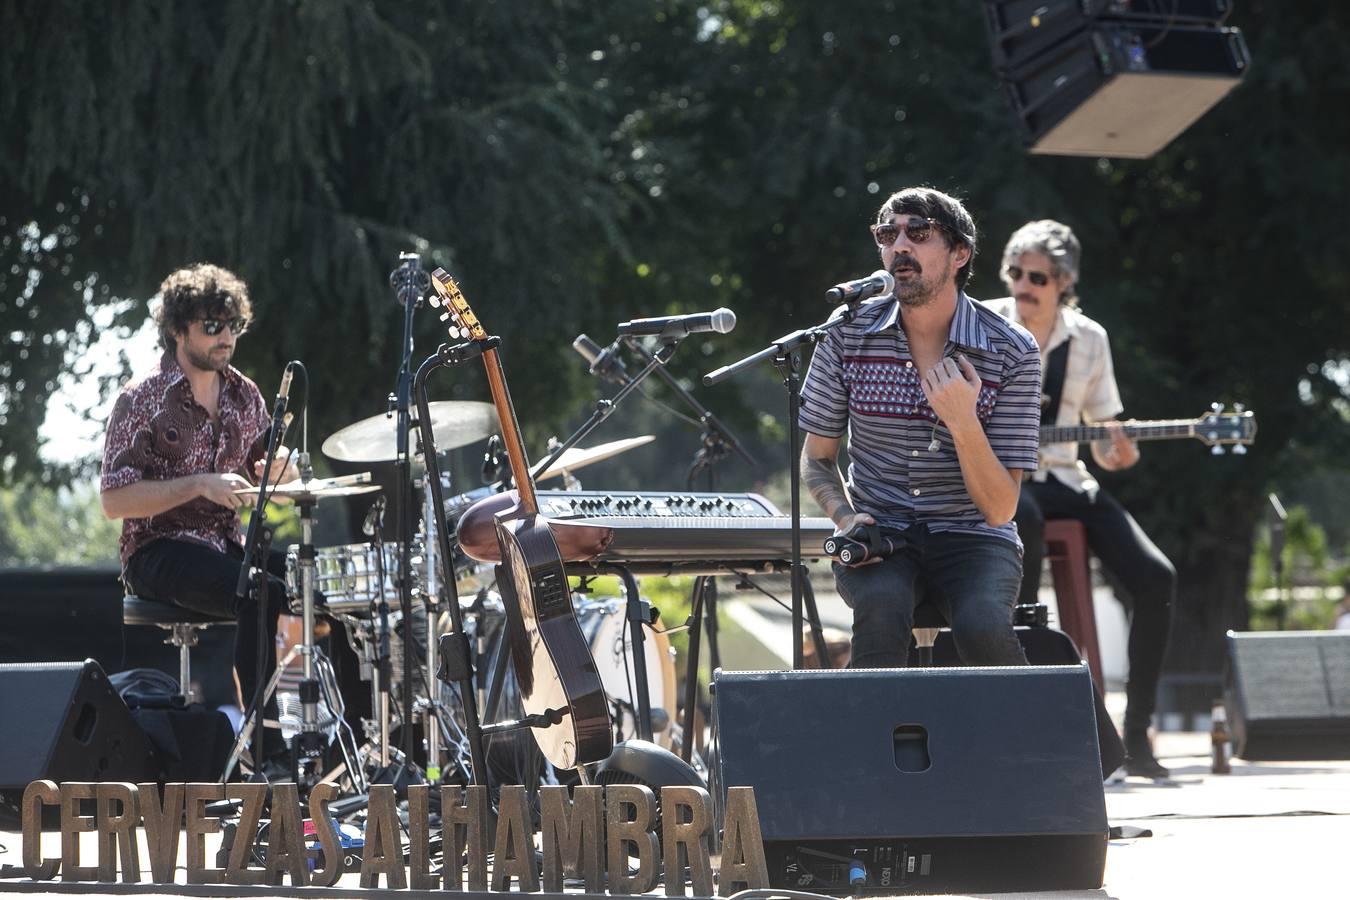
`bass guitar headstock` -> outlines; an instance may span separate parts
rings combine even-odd
[[[1257,426],[1254,412],[1244,409],[1243,404],[1234,404],[1231,410],[1226,410],[1221,403],[1212,403],[1210,413],[1194,420],[1194,436],[1211,448],[1211,454],[1220,455],[1225,453],[1224,446],[1232,445],[1232,453],[1241,454],[1246,453],[1246,447],[1254,442]]]

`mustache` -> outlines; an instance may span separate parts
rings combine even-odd
[[[1014,298],[1016,301],[1031,302],[1038,302],[1037,298],[1034,295],[1026,293],[1014,294]]]
[[[894,258],[891,268],[892,275],[899,267],[907,267],[911,268],[917,273],[922,273],[922,268],[917,259],[907,254]]]

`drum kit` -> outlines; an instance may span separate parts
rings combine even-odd
[[[504,484],[485,485],[450,497],[447,475],[440,481],[453,559],[441,562],[433,496],[423,478],[413,482],[422,495],[422,508],[407,556],[398,542],[383,540],[382,527],[383,495],[374,501],[364,529],[369,542],[317,547],[312,545],[312,511],[319,500],[378,492],[369,472],[336,478],[289,482],[277,486],[270,496],[292,500],[300,510],[303,540],[286,551],[286,580],[291,612],[301,618],[300,641],[281,662],[269,690],[275,691],[283,669],[299,656],[305,682],[318,682],[319,693],[301,691],[298,716],[281,716],[316,762],[336,735],[343,750],[337,769],[321,777],[339,776],[344,766],[356,791],[409,762],[391,740],[392,729],[404,724],[400,709],[413,709],[413,726],[422,729],[426,777],[433,782],[445,775],[468,776],[470,764],[464,708],[454,688],[436,677],[438,637],[451,626],[441,601],[457,602],[465,633],[484,665],[476,666],[485,675],[506,645],[506,614],[491,564],[474,561],[460,551],[452,533],[459,518],[477,501],[506,489]],[[610,700],[617,741],[637,736],[638,689],[622,597],[594,598],[580,594],[573,597],[577,615]],[[329,663],[315,643],[315,621],[321,615],[342,626],[359,658],[361,679],[370,683],[372,719],[363,721],[365,743],[341,740],[342,703]],[[416,423],[415,429],[429,428],[437,451],[458,449],[489,438],[499,426],[492,404],[467,401],[432,402],[430,421]],[[371,465],[395,461],[397,450],[394,418],[379,414],[344,427],[323,442],[322,451],[329,459]],[[671,743],[676,732],[674,655],[665,635],[653,630],[645,657],[654,730]],[[535,477],[540,480],[562,477],[569,489],[578,487],[575,471],[653,441],[650,435],[583,448],[571,448]],[[401,581],[407,578],[412,602],[406,630],[400,603]],[[512,695],[484,684],[479,688],[489,698]],[[295,697],[279,696],[278,705],[294,711]],[[248,737],[241,732],[236,757]],[[487,718],[497,712],[480,704]],[[400,561],[411,560],[406,574]]]

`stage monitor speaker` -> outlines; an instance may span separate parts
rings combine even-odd
[[[772,885],[829,894],[978,892],[1095,889],[1102,885],[1108,832],[1094,716],[1094,693],[1089,671],[1084,666],[718,672],[713,693],[722,784],[754,788]],[[864,871],[862,886],[849,873],[856,867]]]
[[[155,780],[158,769],[149,740],[107,678],[102,668],[93,660],[78,662],[0,664],[0,723],[4,723],[4,734],[0,741],[0,791],[22,791],[31,781],[42,779],[91,782]]]
[[[1251,62],[1241,31],[1231,28],[1199,27],[1137,27],[1106,22],[1095,24],[1003,73],[1004,85],[1033,154],[1147,158],[1163,148],[1235,87]]]
[[[1110,22],[1122,25],[1166,27],[1178,25],[1220,25],[1232,12],[1232,0],[985,0],[987,30],[990,37],[995,72],[1002,74],[1096,23]]]
[[[1350,760],[1350,632],[1303,632],[1237,633],[1229,631],[1228,635],[1229,673],[1225,702],[1235,757],[1250,760]]]

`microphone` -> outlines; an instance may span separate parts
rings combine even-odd
[[[373,537],[375,533],[377,526],[382,526],[383,512],[387,501],[382,493],[372,504],[363,523],[362,532],[367,536]]]
[[[621,384],[626,384],[629,380],[625,366],[618,356],[618,340],[602,349],[587,335],[583,333],[576,338],[571,346],[588,361],[590,374]]]
[[[287,363],[283,371],[283,375],[276,399],[278,403],[284,403],[288,400],[289,392],[294,371],[292,363]]]
[[[868,277],[836,284],[826,292],[826,297],[833,302],[852,302],[861,301],[873,296],[888,294],[894,290],[894,279],[890,272],[880,268]]]
[[[618,324],[618,332],[622,335],[657,335],[669,339],[681,339],[692,333],[713,332],[724,334],[733,330],[736,323],[736,314],[731,310],[724,307],[712,312],[673,316],[636,319]]]

